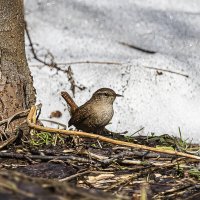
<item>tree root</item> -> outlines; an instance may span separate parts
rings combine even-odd
[[[0,126],[4,126],[2,130],[1,128],[0,135],[0,141],[3,141],[1,142],[0,143],[0,149],[1,149],[6,146],[14,142],[18,136],[18,134],[14,134],[14,131],[12,131],[12,132],[8,130],[9,126],[11,123],[13,121],[17,119],[22,118],[27,116],[29,111],[31,110],[29,109],[22,111],[16,113],[10,117],[1,121],[0,122]]]

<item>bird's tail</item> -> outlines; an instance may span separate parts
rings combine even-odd
[[[78,107],[77,105],[72,98],[66,91],[62,91],[61,94],[62,98],[63,97],[67,104],[68,108],[69,111],[71,116],[72,116],[75,111]]]

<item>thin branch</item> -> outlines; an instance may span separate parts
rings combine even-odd
[[[117,65],[121,66],[122,64],[123,63],[112,61],[76,61],[74,62],[60,62],[55,64],[60,65],[71,65],[86,64],[94,64],[109,65]],[[35,67],[40,66],[42,67],[44,65],[33,64],[29,66]]]
[[[2,142],[0,142],[0,149],[1,149],[6,146],[12,143],[17,139],[18,135],[13,135],[9,137],[9,138]]]
[[[131,137],[137,133],[144,129],[144,127],[141,128],[129,136]]]
[[[70,181],[74,179],[75,178],[88,174],[101,174],[104,172],[100,171],[92,171],[88,170],[86,171],[74,174],[65,178],[59,180],[59,182],[68,181]],[[108,173],[107,171],[106,173]]]
[[[75,89],[76,87],[81,90],[83,90],[86,88],[83,86],[78,86],[76,83],[75,85],[75,81],[74,79],[72,70],[70,66],[68,66],[68,69],[63,69],[60,67],[58,65],[54,60],[54,57],[51,52],[48,52],[49,55],[51,55],[51,59],[52,58],[50,63],[45,61],[38,57],[38,56],[34,48],[34,46],[27,27],[27,23],[25,21],[25,31],[27,35],[29,41],[29,45],[32,53],[33,54],[33,58],[44,65],[57,70],[58,71],[60,71],[66,73],[69,81],[71,85],[71,87],[70,88],[73,94],[74,97],[75,95]],[[65,64],[68,65],[70,64]]]
[[[73,179],[84,175],[89,174],[92,172],[90,171],[85,171],[83,172],[77,173],[72,175],[59,180],[59,182],[68,181],[74,180]]]
[[[26,117],[28,115],[28,111],[30,111],[30,109],[26,109],[28,110],[20,111],[14,114],[10,117],[7,119],[0,121],[0,126],[6,124],[6,129],[12,121],[19,118]]]
[[[82,163],[92,163],[90,162],[94,163],[90,159],[77,157],[78,156],[67,155],[59,156],[55,156],[39,155],[31,155],[18,153],[8,152],[0,152],[0,158],[12,158],[28,160],[30,159],[35,160],[39,160],[37,159],[45,161],[53,160],[57,160],[70,161],[68,160],[76,161]]]
[[[27,27],[27,23],[25,21],[25,31],[29,41],[29,45],[31,49],[31,51],[33,55],[34,59],[45,65],[56,69],[60,71],[63,71],[64,73],[64,70],[58,67],[57,67],[56,63],[53,62],[53,61],[50,63],[48,63],[38,57],[34,48],[34,46],[31,38],[30,35],[29,31]]]
[[[157,166],[161,166],[163,165],[163,161],[159,162],[157,162],[154,160],[153,162],[149,161],[146,161],[144,164],[144,161],[138,160],[131,160],[126,158],[141,157],[145,154],[143,152],[139,152],[142,153],[138,155],[138,153],[134,151],[135,152],[129,151],[127,151],[116,154],[109,157],[96,154],[92,152],[87,151],[89,150],[85,150],[78,152],[73,150],[68,153],[73,153],[79,155],[86,155],[94,160],[96,160],[100,162],[103,167],[107,166],[113,163],[125,164],[132,165],[138,165]],[[156,156],[155,155],[148,157],[148,156],[146,157],[150,158],[154,157],[154,158],[158,157],[158,153]],[[172,156],[168,155],[168,159],[169,158],[172,158]],[[167,156],[166,154],[162,154],[166,156],[163,158],[166,158]],[[160,157],[162,157],[161,155]],[[170,160],[171,163],[171,159]]]
[[[119,62],[109,61],[77,61],[73,62],[69,62],[57,63],[59,65],[68,65],[83,64],[96,64],[111,65],[121,65],[123,64]]]
[[[96,134],[84,132],[75,131],[67,130],[63,130],[45,127],[40,126],[35,124],[32,122],[32,118],[34,118],[34,114],[36,110],[36,108],[37,107],[33,106],[32,107],[27,118],[27,122],[30,127],[39,131],[45,131],[51,133],[57,133],[61,134],[78,136],[91,138],[103,141],[103,142],[107,142],[115,145],[119,145],[133,148],[142,149],[144,150],[156,152],[168,154],[176,156],[179,156],[193,159],[200,160],[200,157],[198,156],[188,154],[180,152],[169,150],[160,149],[147,146],[143,145],[137,144],[132,143],[118,140],[116,140],[109,138]]]
[[[155,54],[157,52],[150,50],[144,49],[140,47],[130,44],[123,42],[117,42],[120,44],[126,46],[130,48],[132,48],[145,53],[151,54]]]
[[[123,186],[124,186],[130,183],[130,181],[134,180],[132,179],[137,179],[137,177],[139,177],[141,175],[146,176],[144,175],[149,174],[150,170],[152,172],[162,168],[169,168],[173,167],[177,165],[177,163],[167,163],[169,164],[165,164],[160,166],[154,166],[150,168],[149,167],[145,169],[147,170],[140,170],[138,174],[132,173],[134,174],[129,175],[129,176],[119,180],[117,183],[115,183],[106,189],[105,191],[108,191],[113,189],[122,185]]]
[[[67,72],[68,81],[70,82],[71,86],[70,88],[73,94],[74,97],[75,95],[75,89],[76,87],[81,90],[83,90],[87,88],[84,86],[80,86],[76,85],[73,75],[74,75],[72,70],[71,67],[72,66],[69,66]]]
[[[187,78],[189,78],[189,75],[183,74],[178,72],[170,71],[172,70],[163,69],[154,67],[142,66],[145,68],[155,70],[166,72],[179,75],[183,76]]]
[[[68,127],[66,125],[59,122],[58,122],[51,120],[44,119],[40,119],[40,121],[43,121],[56,124],[63,127],[65,129]]]

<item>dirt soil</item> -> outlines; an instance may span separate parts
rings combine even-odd
[[[0,183],[1,187],[0,192],[0,199],[41,199],[49,197],[48,199],[85,199],[103,199],[101,198],[113,199],[113,194],[115,199],[200,199],[200,181],[199,165],[197,161],[186,158],[180,158],[165,154],[160,154],[113,145],[92,139],[81,138],[68,136],[57,136],[56,141],[50,140],[49,133],[34,133],[31,139],[22,142],[18,141],[0,151]],[[181,140],[167,135],[146,137],[142,136],[128,137],[120,136],[109,136],[118,139],[154,147],[171,148],[181,148]],[[190,145],[189,149],[195,149],[198,145]],[[48,138],[44,143],[44,135]],[[55,136],[57,134],[50,134]]]

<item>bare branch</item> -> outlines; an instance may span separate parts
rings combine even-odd
[[[135,49],[144,53],[153,54],[157,53],[156,52],[151,50],[144,49],[140,47],[130,44],[123,42],[119,42],[119,44],[126,46],[130,48],[131,48]]]
[[[81,90],[85,90],[83,89],[87,88],[81,85],[80,86],[76,84],[74,79],[72,70],[70,66],[68,66],[68,69],[63,69],[60,67],[58,65],[55,61],[53,54],[49,51],[48,50],[48,55],[52,56],[51,57],[51,62],[47,62],[38,57],[38,56],[34,48],[34,46],[27,27],[27,23],[25,23],[25,31],[27,35],[29,41],[29,45],[34,59],[43,64],[43,66],[47,66],[58,71],[63,71],[61,72],[66,73],[71,86],[70,88],[73,94],[74,97],[75,95],[75,88],[77,88]],[[64,65],[68,65],[70,64],[66,64]]]
[[[158,68],[152,67],[144,66],[144,68],[155,70],[157,70],[158,75],[162,75],[160,73],[160,71],[165,72],[171,73],[183,76],[187,78],[189,78],[189,75],[183,74],[179,72],[175,72],[170,70]]]

